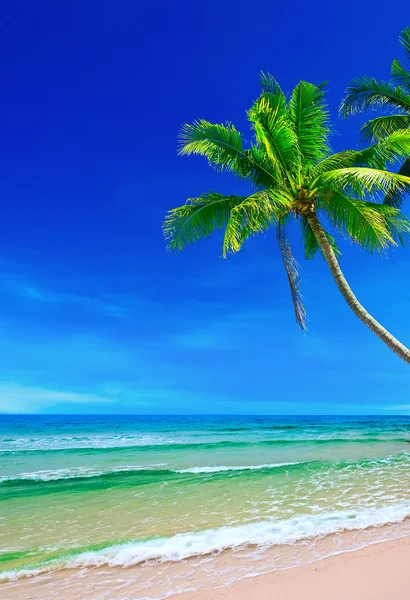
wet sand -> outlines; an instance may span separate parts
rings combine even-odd
[[[179,600],[276,600],[334,600],[408,600],[410,596],[410,536],[398,540],[376,544],[354,552],[341,554],[314,563],[310,565],[239,581],[224,589],[182,594],[172,597]]]

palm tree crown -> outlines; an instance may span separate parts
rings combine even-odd
[[[410,129],[410,27],[406,27],[402,32],[399,39],[405,53],[407,65],[403,66],[398,60],[394,60],[391,67],[391,82],[378,81],[374,78],[366,77],[356,78],[348,88],[340,109],[341,116],[345,117],[361,113],[370,110],[378,110],[386,113],[366,122],[361,130],[364,138],[371,143],[400,130]],[[399,189],[395,193],[387,194],[384,202],[393,206],[400,206],[403,195]],[[398,172],[403,175],[410,176],[410,158],[407,158]]]
[[[298,285],[297,264],[292,254],[285,230],[293,214],[300,225],[306,258],[312,258],[320,247],[325,255],[324,245],[330,246],[333,257],[338,251],[334,238],[323,229],[323,220],[367,250],[382,252],[409,232],[409,223],[396,207],[369,201],[371,195],[401,192],[410,185],[410,178],[386,171],[386,165],[410,153],[410,131],[397,131],[361,151],[347,151],[331,154],[329,144],[330,129],[328,112],[324,102],[324,88],[302,80],[287,98],[272,75],[261,74],[262,93],[247,113],[255,140],[246,148],[242,136],[231,123],[215,124],[202,120],[183,126],[180,137],[182,155],[198,154],[206,157],[211,165],[222,171],[229,171],[253,184],[253,193],[244,196],[224,195],[214,192],[208,192],[168,212],[164,226],[164,234],[171,250],[181,250],[187,245],[210,235],[215,230],[224,229],[222,256],[230,252],[237,252],[249,237],[275,227],[288,278],[298,323],[304,330],[306,317]]]

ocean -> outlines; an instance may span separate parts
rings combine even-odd
[[[242,578],[307,563],[339,552],[348,552],[376,542],[410,534],[410,417],[252,417],[16,416],[0,415],[0,596],[9,599],[27,597],[44,600],[74,597],[89,600],[114,598],[158,600],[184,591],[223,586]]]

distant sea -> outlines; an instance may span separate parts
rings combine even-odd
[[[410,534],[410,417],[151,417],[121,416],[4,416],[0,417],[0,596],[6,598],[36,581],[39,599],[64,597],[64,587],[82,590],[77,596],[83,600],[108,598],[110,590],[122,598],[159,599],[183,591],[227,585],[236,579],[306,563],[339,552],[344,552],[383,540]]]

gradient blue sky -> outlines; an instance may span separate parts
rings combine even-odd
[[[176,256],[166,252],[160,225],[166,210],[204,191],[241,192],[242,184],[210,170],[204,159],[176,157],[177,135],[181,123],[202,117],[217,123],[229,119],[247,133],[245,110],[259,93],[258,72],[270,71],[288,92],[302,78],[318,83],[328,79],[328,100],[338,133],[333,140],[334,150],[358,146],[361,119],[337,120],[337,109],[347,83],[357,74],[388,78],[391,60],[401,56],[398,35],[409,20],[408,2],[300,2],[287,3],[222,0],[139,3],[132,1],[3,1],[0,8],[1,88],[0,192],[2,201],[0,271],[0,412],[134,413],[305,413],[410,413],[410,370],[349,313],[321,259],[305,263],[298,240],[294,249],[303,266],[303,289],[310,320],[308,334],[302,335],[295,324],[286,280],[273,236],[254,239],[238,255],[222,261],[219,236],[196,245]],[[406,343],[410,343],[409,282],[410,247],[393,252],[388,260],[367,256],[343,242],[342,266],[356,293],[369,310]]]

